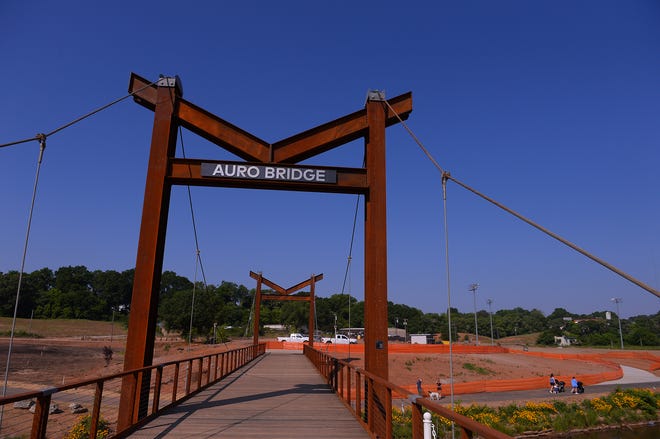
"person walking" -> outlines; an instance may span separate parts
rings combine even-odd
[[[575,394],[579,393],[578,392],[578,382],[574,375],[571,380],[571,386],[572,388],[571,392]]]
[[[549,381],[550,385],[550,389],[549,392],[551,393],[555,393],[557,389],[557,381],[555,378],[553,372],[552,374],[551,372]]]
[[[416,382],[418,394],[421,396],[424,396],[422,386],[422,381],[421,377],[418,377],[417,382]]]

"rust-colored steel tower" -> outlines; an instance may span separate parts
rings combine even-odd
[[[384,379],[388,379],[387,304],[386,164],[385,128],[407,118],[412,110],[412,94],[407,93],[385,101],[381,92],[371,92],[363,109],[272,144],[268,143],[201,108],[183,99],[182,88],[178,77],[163,77],[155,84],[133,73],[128,87],[136,102],[155,112],[136,264],[124,366],[125,371],[152,365],[160,284],[170,196],[172,185],[189,185],[357,194],[365,195],[365,369]],[[236,155],[244,161],[226,161],[176,158],[175,153],[178,127],[185,128]],[[118,424],[119,431],[147,415],[149,375],[140,380],[133,376],[123,379]],[[361,137],[365,139],[365,168],[296,165],[300,162]],[[382,413],[369,413],[369,422],[377,422]],[[374,398],[384,401],[375,390]]]

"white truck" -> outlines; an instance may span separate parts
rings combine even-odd
[[[324,337],[320,340],[324,343],[347,344],[357,344],[357,339],[353,338],[349,338],[349,337],[343,334],[337,334],[333,337]]]
[[[299,343],[308,342],[310,338],[299,333],[291,333],[289,336],[285,337],[277,337],[278,342],[295,342]]]

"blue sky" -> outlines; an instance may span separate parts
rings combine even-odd
[[[125,94],[131,71],[154,81],[160,74],[181,76],[186,99],[271,143],[363,108],[368,89],[380,89],[390,98],[412,90],[414,109],[407,123],[436,159],[452,175],[586,249],[656,289],[660,288],[660,81],[660,4],[654,1],[608,1],[320,2],[159,2],[7,1],[0,4],[3,104],[0,108],[0,144],[52,130]],[[153,113],[127,100],[47,139],[25,271],[74,265],[103,270],[133,268],[135,261]],[[614,308],[609,298],[620,297],[623,317],[658,312],[660,300],[450,182],[447,201],[452,305],[464,312],[472,311],[471,283],[478,282],[477,305],[483,310],[491,297],[494,311],[519,306],[548,313],[558,306],[580,314]],[[341,291],[350,241],[356,196],[193,187],[191,191],[207,282],[218,284],[224,279],[254,288],[251,269],[286,287],[323,272],[317,291],[322,297]],[[433,312],[443,312],[448,304],[440,175],[403,128],[398,124],[387,130],[389,300]],[[0,149],[0,191],[3,209],[0,225],[0,272],[19,269],[38,152],[37,142]],[[182,275],[195,278],[195,249],[186,188],[173,188],[164,266]],[[308,160],[307,164],[358,167],[362,162],[362,140]],[[347,293],[363,299],[363,227],[359,220]],[[235,157],[185,130],[182,139],[188,157],[230,159]]]

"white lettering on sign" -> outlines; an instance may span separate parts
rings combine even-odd
[[[336,183],[337,179],[337,171],[332,169],[323,169],[282,166],[255,165],[231,163],[201,163],[201,175],[204,177],[218,177],[242,179],[254,179],[317,183]]]

